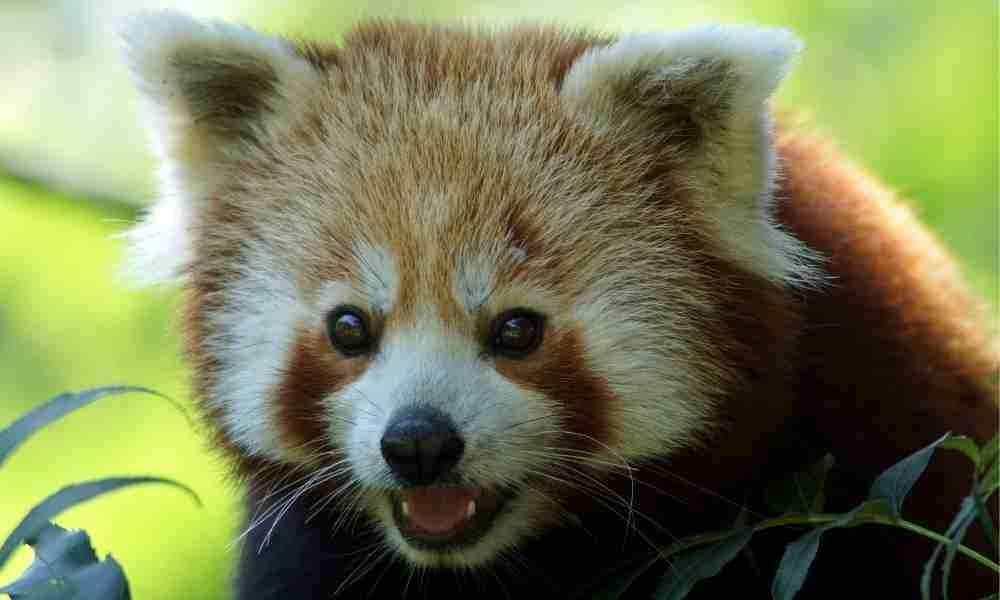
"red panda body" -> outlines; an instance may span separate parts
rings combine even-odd
[[[784,128],[772,129],[766,103],[799,43],[785,31],[728,27],[606,38],[533,27],[497,32],[377,23],[354,30],[340,47],[293,43],[224,24],[202,24],[167,13],[139,19],[129,32],[134,71],[155,112],[158,146],[165,162],[165,196],[133,234],[138,264],[153,280],[181,279],[186,289],[187,340],[198,395],[247,485],[248,517],[237,587],[239,598],[421,597],[458,591],[483,597],[589,597],[614,567],[640,564],[679,536],[730,527],[741,506],[761,515],[760,492],[768,481],[830,451],[838,462],[833,508],[853,507],[879,471],[950,430],[984,441],[997,432],[996,347],[948,257],[890,193],[823,145]],[[850,592],[911,597],[930,546],[893,531],[831,533],[802,597],[842,597]],[[969,483],[962,462],[937,457],[903,512],[939,531],[946,527]],[[752,541],[756,565],[742,559],[694,589],[694,597],[766,597],[784,533]],[[971,567],[955,583],[987,594],[994,580]],[[651,569],[631,593],[644,598],[661,569]]]

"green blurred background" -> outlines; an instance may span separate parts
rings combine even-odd
[[[0,9],[4,52],[0,63],[0,253],[0,424],[9,422],[35,404],[62,391],[115,383],[149,386],[190,404],[175,328],[176,295],[169,290],[129,290],[115,277],[123,248],[115,237],[155,193],[154,166],[113,37],[115,19],[136,9],[171,6],[199,16],[234,18],[269,31],[320,36],[334,41],[356,20],[370,15],[499,23],[531,18],[617,31],[665,29],[709,21],[781,25],[797,31],[807,42],[802,61],[779,92],[778,106],[796,109],[897,190],[960,259],[975,288],[987,298],[996,324],[998,240],[997,2],[990,0],[891,3],[854,0],[811,2],[801,0],[588,2],[510,0],[497,4],[443,0],[438,2],[248,1],[3,0]],[[152,487],[128,489],[69,511],[58,522],[88,529],[100,555],[111,551],[128,572],[135,599],[225,598],[233,552],[238,499],[217,457],[207,451],[205,438],[164,402],[138,395],[105,399],[33,437],[0,471],[0,536],[4,536],[32,506],[56,488],[78,480],[122,474],[156,474],[180,479],[195,488],[205,501],[200,509],[174,490]],[[0,575],[0,582],[8,582],[28,564],[31,553],[24,549]]]

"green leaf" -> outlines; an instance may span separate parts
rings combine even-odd
[[[157,392],[142,387],[126,386],[110,386],[86,390],[78,393],[65,393],[49,400],[32,410],[0,432],[0,466],[10,456],[17,447],[38,430],[70,412],[106,396],[137,392],[154,395],[166,399],[183,411],[181,407],[168,398]]]
[[[975,503],[974,498],[970,496],[964,499],[958,512],[943,534],[952,541],[948,546],[948,554],[942,567],[942,586],[947,586],[952,561],[959,545],[969,525],[976,518]],[[937,545],[924,566],[920,584],[922,600],[931,600],[931,585],[933,577],[933,571],[938,559],[945,548],[943,541]],[[947,588],[943,587],[946,599],[947,597]]]
[[[852,527],[865,522],[867,516],[887,516],[892,514],[892,509],[884,498],[866,501],[828,524],[816,528],[788,545],[779,564],[772,586],[772,599],[777,600],[792,600],[798,593],[804,584],[809,571],[818,551],[822,535],[828,530],[841,527]]]
[[[985,501],[1000,488],[1000,462],[994,460],[993,464],[983,470],[980,475],[979,492]]]
[[[881,498],[867,500],[828,525],[832,527],[850,527],[871,522],[870,517],[887,517],[891,518],[895,516],[893,509],[889,502]]]
[[[651,565],[648,563],[638,568],[615,580],[610,584],[593,595],[588,597],[591,600],[618,600]]]
[[[0,594],[9,594],[12,600],[73,600],[81,598],[107,600],[128,600],[130,596],[128,585],[122,568],[110,555],[103,561],[99,561],[86,533],[82,531],[68,531],[54,524],[46,523],[37,534],[26,542],[35,550],[35,559],[21,577],[0,590]]]
[[[734,531],[732,535],[720,541],[684,551],[676,557],[659,583],[654,594],[655,600],[680,600],[685,598],[695,584],[702,580],[716,575],[741,552],[753,535],[753,529],[748,528]]]
[[[940,444],[941,448],[957,450],[966,455],[973,463],[978,471],[982,459],[979,447],[974,440],[966,436],[950,436]]]
[[[976,512],[983,530],[993,548],[995,553],[1000,555],[1000,543],[998,543],[998,539],[996,527],[992,519],[990,510],[986,504],[986,498],[978,490],[972,494],[976,504]]]
[[[969,527],[976,519],[976,505],[974,497],[970,496],[964,499],[957,515],[944,534],[952,539],[947,547],[946,554],[942,568],[942,590],[945,600],[949,598],[948,590],[952,565],[960,544],[963,540]]]
[[[998,456],[1000,456],[1000,434],[996,434],[980,449],[981,455],[981,462],[980,464],[983,469],[989,468],[992,466],[996,466]]]
[[[200,500],[195,492],[186,486],[173,480],[155,477],[123,477],[121,478],[110,478],[71,485],[63,488],[48,497],[32,509],[22,521],[15,528],[0,547],[0,567],[1,569],[17,547],[24,542],[33,538],[46,528],[50,520],[70,507],[106,493],[128,486],[140,484],[155,483],[170,485],[186,492],[200,505]]]
[[[802,536],[787,546],[780,562],[774,579],[772,583],[772,599],[777,600],[792,600],[800,590],[804,583],[809,570],[817,554],[821,537],[830,526],[824,526],[817,528]]]
[[[869,499],[884,499],[889,502],[893,516],[899,519],[903,502],[917,480],[924,472],[937,446],[949,438],[951,434],[946,434],[927,446],[913,453],[887,469],[877,477],[872,486],[869,495]]]
[[[833,466],[835,460],[831,454],[827,454],[819,460],[807,466],[800,471],[785,478],[771,482],[765,491],[765,500],[770,508],[779,513],[794,513],[809,514],[822,512],[825,502],[825,486],[829,473]]]

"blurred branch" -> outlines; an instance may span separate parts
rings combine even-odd
[[[23,184],[46,191],[56,191],[72,195],[77,199],[115,213],[123,218],[134,219],[142,208],[136,202],[129,200],[121,190],[102,186],[92,178],[82,176],[79,169],[49,160],[32,159],[0,150],[0,178],[15,180]]]

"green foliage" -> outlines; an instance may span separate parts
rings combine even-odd
[[[0,435],[0,466],[11,453],[29,437],[46,425],[77,409],[105,396],[134,392],[151,394],[164,397],[156,392],[144,388],[128,386],[112,386],[101,388],[97,388],[78,393],[68,393],[62,394],[44,403],[17,420],[3,431]]]
[[[926,468],[936,448],[949,437],[948,433],[926,447],[905,458],[889,468],[875,479],[868,497],[873,499],[880,498],[888,501],[893,516],[900,517],[903,501]]]
[[[765,500],[770,508],[777,513],[798,513],[809,514],[822,512],[825,505],[827,479],[835,461],[831,454],[827,454],[814,463],[786,478],[773,481],[768,486],[765,492]]]
[[[683,600],[697,582],[716,575],[743,550],[753,535],[753,528],[735,529],[729,537],[711,544],[687,550],[676,557],[661,580],[654,595],[655,600]]]
[[[105,600],[127,600],[131,597],[125,575],[120,565],[109,554],[103,562],[98,560],[87,534],[82,531],[69,531],[50,523],[45,523],[44,527],[25,542],[35,550],[35,560],[18,580],[0,589],[0,594],[8,594],[12,600],[59,600],[84,597]]]
[[[998,436],[994,436],[990,441],[981,448],[976,447],[974,442],[964,437],[955,437],[945,447],[957,449],[965,454],[975,464],[972,490],[968,496],[963,499],[960,509],[943,535],[946,539],[940,540],[932,555],[925,565],[921,580],[921,595],[923,600],[929,600],[932,596],[932,582],[934,570],[943,550],[944,558],[941,564],[941,581],[942,595],[945,600],[949,598],[948,590],[952,563],[968,529],[975,520],[979,521],[996,554],[1000,554],[995,525],[987,507],[988,500],[997,489],[998,473],[1000,467],[997,463]]]
[[[7,594],[14,600],[69,600],[82,597],[97,600],[128,600],[130,596],[127,581],[121,567],[110,555],[103,561],[98,561],[86,532],[65,530],[49,521],[67,509],[101,495],[129,486],[152,483],[174,486],[188,493],[200,505],[199,497],[187,486],[166,478],[141,476],[137,477],[115,477],[69,485],[50,495],[30,511],[7,537],[0,548],[0,569],[21,544],[26,544],[35,550],[35,559],[24,573],[15,581],[0,589],[0,594]],[[59,395],[42,404],[0,432],[0,465],[30,436],[61,417],[102,397],[134,392],[162,395],[144,388],[128,386],[112,386]]]
[[[705,533],[683,539],[661,552],[660,556],[669,563],[657,590],[656,599],[682,600],[699,581],[717,574],[741,552],[755,533],[768,529],[793,525],[814,527],[810,531],[789,544],[786,548],[772,582],[772,597],[778,600],[793,600],[802,588],[819,549],[823,534],[831,529],[873,524],[898,527],[937,541],[938,545],[925,567],[922,585],[922,600],[931,600],[930,581],[941,557],[942,596],[946,599],[952,563],[959,553],[1000,574],[996,558],[1000,556],[995,527],[986,505],[989,498],[998,488],[997,437],[981,447],[968,438],[947,434],[934,442],[906,457],[880,474],[873,483],[868,498],[853,509],[841,514],[822,514],[824,494],[833,458],[828,456],[783,480],[767,487],[766,496],[768,504],[786,513],[748,525],[742,523],[731,531]],[[973,491],[963,501],[952,523],[943,535],[903,519],[901,513],[903,503],[938,448],[952,449],[963,453],[973,464]],[[978,518],[993,544],[993,559],[984,556],[962,544],[966,531]],[[603,600],[615,600],[623,595],[642,572],[653,566],[651,562],[618,579],[597,597]]]

